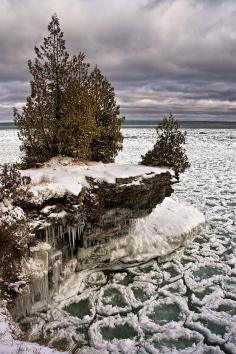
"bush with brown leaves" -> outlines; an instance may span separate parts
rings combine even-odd
[[[7,164],[7,163],[0,166],[0,201],[4,200],[5,199],[14,199],[19,198],[26,193],[27,189],[27,187],[31,181],[30,177],[26,177],[22,176],[21,175],[19,168],[17,164]]]

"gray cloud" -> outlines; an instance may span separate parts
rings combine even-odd
[[[19,107],[23,104],[29,91],[28,81],[30,77],[27,71],[27,60],[34,57],[33,49],[35,44],[39,44],[43,37],[47,32],[46,28],[51,15],[56,11],[60,19],[69,51],[74,54],[82,49],[93,66],[96,62],[115,87],[118,101],[122,107],[122,113],[129,118],[155,118],[172,111],[182,118],[200,118],[204,117],[234,119],[236,110],[236,2],[231,0],[112,0],[23,0],[1,0],[0,5],[1,18],[0,25],[0,120],[11,120],[11,107],[15,105]]]

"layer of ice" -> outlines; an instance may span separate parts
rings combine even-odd
[[[193,207],[188,205],[182,204],[170,198],[166,198],[162,204],[157,206],[153,212],[148,216],[146,218],[138,219],[127,237],[121,239],[111,243],[111,244],[107,251],[111,254],[111,261],[118,259],[122,259],[122,261],[127,262],[136,260],[141,261],[168,254],[172,252],[177,248],[184,244],[185,241],[194,237],[196,229],[205,221],[203,214]]]

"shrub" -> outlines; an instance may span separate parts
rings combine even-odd
[[[9,226],[10,225],[2,225],[0,222],[0,291],[3,296],[13,296],[20,291],[20,287],[25,284],[25,279],[23,279],[21,272],[20,274],[22,263],[22,258],[26,256],[28,247],[28,243],[30,238],[30,234],[29,230],[24,221],[17,224]],[[0,220],[1,218],[1,211],[0,213]]]
[[[30,177],[22,177],[21,175],[17,164],[3,164],[0,168],[0,201],[4,200],[5,199],[20,199],[22,195],[23,195],[27,192],[27,188],[25,187],[31,182]]]
[[[157,135],[157,140],[152,150],[148,151],[142,158],[141,164],[145,165],[156,166],[166,166],[172,168],[175,172],[176,178],[179,179],[179,173],[183,173],[186,169],[190,167],[184,148],[186,133],[181,131],[178,123],[171,114],[168,117],[164,117],[162,121],[158,125],[156,129]]]
[[[18,189],[20,188],[22,181],[21,175],[18,169],[16,164],[4,164],[0,170],[0,200],[11,198],[15,195]]]
[[[19,289],[25,282],[20,274],[22,257],[26,255],[31,234],[25,220],[25,215],[23,211],[20,207],[14,205],[15,202],[30,195],[27,186],[30,182],[30,177],[22,177],[16,164],[5,164],[0,167],[0,291],[6,295],[12,295],[19,291]]]

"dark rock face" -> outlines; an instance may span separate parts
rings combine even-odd
[[[148,175],[116,179],[116,184],[111,184],[103,181],[97,182],[90,178],[88,179],[91,187],[85,194],[85,198],[84,202],[85,208],[86,220],[84,232],[84,239],[85,247],[91,243],[93,244],[105,242],[112,237],[116,238],[120,236],[124,236],[129,230],[130,226],[135,219],[148,215],[156,205],[162,202],[164,198],[170,196],[173,191],[171,184],[171,176],[169,172],[156,175],[152,173]]]
[[[171,183],[171,176],[169,172],[156,175],[155,173],[151,173],[148,175],[125,178],[117,178],[115,184],[104,182],[96,182],[92,179],[88,178],[91,188],[87,194],[86,203],[91,199],[91,195],[96,197],[98,203],[103,209],[124,208],[128,208],[137,212],[137,216],[139,216],[139,212],[137,211],[150,213],[155,206],[163,201],[166,196],[170,196],[172,192]]]

